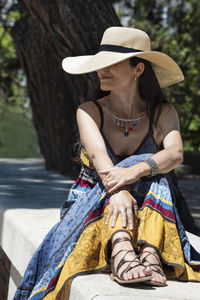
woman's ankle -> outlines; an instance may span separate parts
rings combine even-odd
[[[140,247],[140,253],[143,253],[145,251],[149,251],[158,255],[159,256],[158,252],[154,247],[144,244],[143,243]]]
[[[131,238],[129,233],[126,231],[119,231],[115,233],[114,234],[111,239],[111,241],[112,245],[114,241],[118,238],[124,238],[125,237],[129,239],[131,243]]]

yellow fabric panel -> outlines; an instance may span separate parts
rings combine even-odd
[[[139,211],[139,215],[140,223],[137,231],[138,235],[134,241],[136,245],[140,241],[151,245],[158,250],[164,261],[177,266],[174,270],[177,278],[182,274],[184,267],[185,262],[184,260],[183,253],[179,236],[176,225],[175,223],[170,222],[163,218],[161,214],[154,211],[147,206],[141,211]]]
[[[88,155],[85,149],[82,149],[81,151],[80,158],[83,164],[89,168],[92,169],[94,169],[94,167],[88,156]]]
[[[185,264],[185,268],[184,272],[180,278],[180,280],[185,281],[189,281],[187,280],[194,281],[200,281],[200,273],[198,272],[193,271],[193,270],[186,262]]]
[[[115,231],[123,229],[121,225],[121,215],[118,219],[115,228],[111,228],[110,224],[107,226],[105,222],[109,207],[108,205],[105,209],[103,218],[95,222],[88,225],[81,235],[73,251],[69,256],[62,270],[55,290],[43,298],[46,300],[55,300],[57,294],[62,287],[66,279],[78,273],[84,272],[92,270],[97,270],[106,267],[107,264],[104,250],[106,247],[107,242]],[[64,299],[67,300],[67,298]]]
[[[82,233],[74,249],[67,259],[62,270],[55,290],[48,294],[44,299],[47,300],[57,300],[68,299],[71,281],[63,286],[66,280],[72,276],[89,271],[96,271],[106,267],[107,265],[106,255],[107,243],[116,231],[124,230],[121,224],[121,215],[119,215],[115,228],[111,228],[110,223],[106,227],[105,222],[109,208],[109,204],[105,209],[103,218],[89,224]],[[143,210],[139,211],[139,218],[134,221],[134,231],[125,230],[130,233],[133,239],[133,244],[135,248],[139,248],[140,243],[144,242],[152,246],[158,250],[164,261],[172,266],[171,268],[164,270],[168,279],[180,278],[180,280],[193,280],[200,281],[200,273],[193,271],[190,266],[185,263],[179,237],[176,226],[175,224],[164,219],[160,214],[146,206]],[[62,291],[59,293],[62,288]]]

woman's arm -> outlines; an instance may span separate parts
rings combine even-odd
[[[84,147],[96,170],[99,173],[99,170],[113,168],[114,166],[111,160],[108,155],[104,141],[101,134],[99,130],[101,120],[100,119],[99,112],[95,104],[91,102],[86,102],[79,107],[77,111],[77,120],[80,136],[81,142]],[[131,231],[133,228],[133,206],[137,204],[137,202],[128,191],[124,190],[119,192],[115,194],[110,197],[110,203],[108,215],[106,220],[106,224],[110,224],[113,228],[114,227],[119,214],[123,212],[122,219],[122,227],[126,228],[128,224]],[[106,177],[102,174],[99,174],[103,180],[103,177]],[[137,218],[137,211],[134,212]]]
[[[90,102],[86,102],[79,107],[77,111],[77,119],[78,127],[80,135],[81,142],[85,149],[97,172],[103,169],[111,168],[114,166],[111,160],[108,155],[104,141],[101,134],[99,130],[101,120],[98,109],[94,103]],[[101,175],[99,176],[102,178],[105,176]]]
[[[154,131],[157,132],[155,138],[158,144],[164,143],[163,144],[164,149],[160,151],[151,157],[156,161],[159,168],[159,172],[160,174],[169,172],[170,171],[183,161],[183,144],[182,139],[180,133],[180,128],[178,115],[176,111],[173,107],[168,105],[164,105],[160,116],[158,120],[158,129]]]
[[[178,116],[174,108],[170,106],[164,106],[158,122],[158,130],[156,131],[157,135],[155,137],[157,142],[159,143],[163,142],[164,149],[155,154],[150,158],[154,159],[158,166],[158,174],[166,173],[170,171],[183,161],[183,145],[179,130],[179,121]],[[144,162],[140,163],[127,168],[120,168],[116,167],[109,170],[101,171],[100,170],[100,174],[106,175],[103,182],[108,191],[112,193],[122,186],[132,183],[136,181],[141,177],[150,175],[151,169],[149,165]]]

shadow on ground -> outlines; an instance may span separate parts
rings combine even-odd
[[[4,207],[4,210],[14,208],[32,208],[36,209],[45,208],[60,208],[63,201],[67,198],[69,190],[73,182],[70,178],[62,176],[53,171],[46,171],[43,160],[41,159],[0,159],[0,205]]]

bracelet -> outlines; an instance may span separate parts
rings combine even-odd
[[[154,159],[150,158],[147,158],[149,159],[142,161],[146,163],[150,166],[151,170],[151,173],[149,177],[152,177],[157,175],[158,173],[158,166]]]

